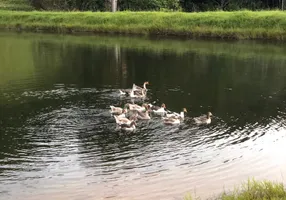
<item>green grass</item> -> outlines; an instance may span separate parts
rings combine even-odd
[[[222,200],[286,200],[286,190],[283,184],[268,181],[264,181],[248,180],[248,182],[243,184],[240,188],[235,188],[234,191],[229,192],[225,192],[221,195],[218,197],[213,199]],[[184,200],[188,200],[199,199],[197,198],[191,198],[193,197],[189,194],[185,196]]]
[[[244,184],[239,188],[235,189],[235,191],[228,193],[224,193],[221,197],[222,200],[262,200],[271,199],[273,200],[278,199],[282,200],[286,199],[286,191],[284,186],[280,183],[275,183],[268,181],[261,181],[261,182],[253,180],[249,180],[248,182]]]
[[[0,11],[0,28],[15,28],[34,31],[67,32],[96,32],[111,33],[157,35],[172,35],[179,36],[202,37],[230,38],[241,39],[273,39],[284,40],[286,35],[286,12],[278,11],[262,11],[256,12],[248,11],[226,12],[208,12],[194,13],[172,12],[119,12],[115,13],[105,12],[39,12],[35,11],[31,12],[24,12]]]
[[[29,4],[28,0],[0,0],[0,10],[14,10],[21,11],[19,10],[24,11],[29,11],[33,10],[33,7]]]

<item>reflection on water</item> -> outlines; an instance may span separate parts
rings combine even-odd
[[[221,192],[223,188],[231,188],[250,177],[284,181],[286,159],[283,154],[286,140],[285,103],[286,49],[283,45],[270,43],[178,40],[95,36],[62,36],[1,33],[0,38],[0,124],[1,128],[0,153],[0,196],[6,199],[95,199],[109,198],[120,199],[179,199],[188,191],[194,192],[198,195],[204,197]],[[147,102],[165,103],[169,109],[179,112],[184,107],[188,108],[187,120],[179,126],[164,126],[159,118],[154,117],[149,121],[139,123],[135,133],[128,134],[116,129],[115,123],[109,112],[109,105],[123,105],[131,99],[118,97],[118,89],[131,87],[133,83],[141,84],[146,80],[150,82]],[[215,116],[211,124],[207,126],[195,126],[190,122],[190,118],[205,113],[210,110]]]

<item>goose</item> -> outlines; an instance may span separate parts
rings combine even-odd
[[[132,131],[136,129],[136,128],[135,124],[136,125],[135,121],[133,121],[129,124],[123,124],[119,125],[122,130],[128,131]]]
[[[137,117],[138,115],[138,111],[136,110],[128,110],[127,113],[125,113],[126,118],[130,118],[129,119],[135,116]]]
[[[142,111],[146,111],[146,106],[147,108],[146,104],[142,104],[142,106],[140,106],[136,104],[127,104],[128,107],[129,105],[129,109],[132,110]]]
[[[151,110],[155,113],[160,114],[162,114],[166,113],[165,108],[166,110],[166,106],[164,103],[160,106],[162,107],[151,105],[153,104],[147,104],[149,105]]]
[[[149,83],[148,81],[144,82],[143,87],[143,88],[134,84],[133,85],[132,90],[136,91],[137,90],[145,90],[143,89],[147,90],[146,85],[150,84]]]
[[[149,116],[149,111],[147,110],[148,111],[142,112],[137,111],[138,113],[138,119],[144,120],[148,120],[151,119],[150,114]]]
[[[120,118],[127,118],[126,115],[127,111],[125,112],[124,110],[124,113],[123,113],[117,116]]]
[[[181,122],[179,118],[169,117],[171,118],[165,117],[163,119],[163,123],[169,125],[180,124]]]
[[[207,115],[205,115],[198,117],[193,118],[196,124],[210,124],[211,123],[211,119],[212,113],[210,112],[208,112]]]
[[[184,110],[180,112],[180,115],[179,113],[175,113],[175,112],[170,114],[166,114],[167,118],[172,118],[170,117],[175,118],[179,118],[184,119],[184,113],[187,113],[187,109],[185,108],[182,109]]]
[[[133,120],[134,122],[137,118],[137,115],[136,115],[129,119],[125,117],[121,117],[114,115],[114,116],[116,123],[116,124],[120,125],[125,124],[130,125]]]
[[[127,112],[126,106],[124,106],[124,108],[117,107],[113,106],[110,106],[111,112],[110,110],[111,114],[114,114],[119,115]]]
[[[130,95],[131,98],[145,98],[147,93],[147,90],[143,89],[144,90],[137,90],[139,91],[133,90],[131,90]]]

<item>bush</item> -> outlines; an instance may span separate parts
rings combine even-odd
[[[106,11],[110,10],[110,0],[30,0],[31,4],[37,9],[50,10],[76,10],[85,11],[89,10],[94,11]],[[163,10],[161,9],[170,10],[180,10],[179,0],[118,0],[118,9],[121,10],[142,11],[145,10]]]
[[[145,10],[168,10],[180,10],[180,7],[179,0],[118,0],[118,4],[119,10],[142,11]]]

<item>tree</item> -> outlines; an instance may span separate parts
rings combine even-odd
[[[116,12],[117,8],[117,0],[111,0],[111,2],[112,12]]]
[[[225,10],[225,8],[229,5],[230,1],[231,0],[213,0],[214,3],[218,5],[218,6],[221,10]]]

